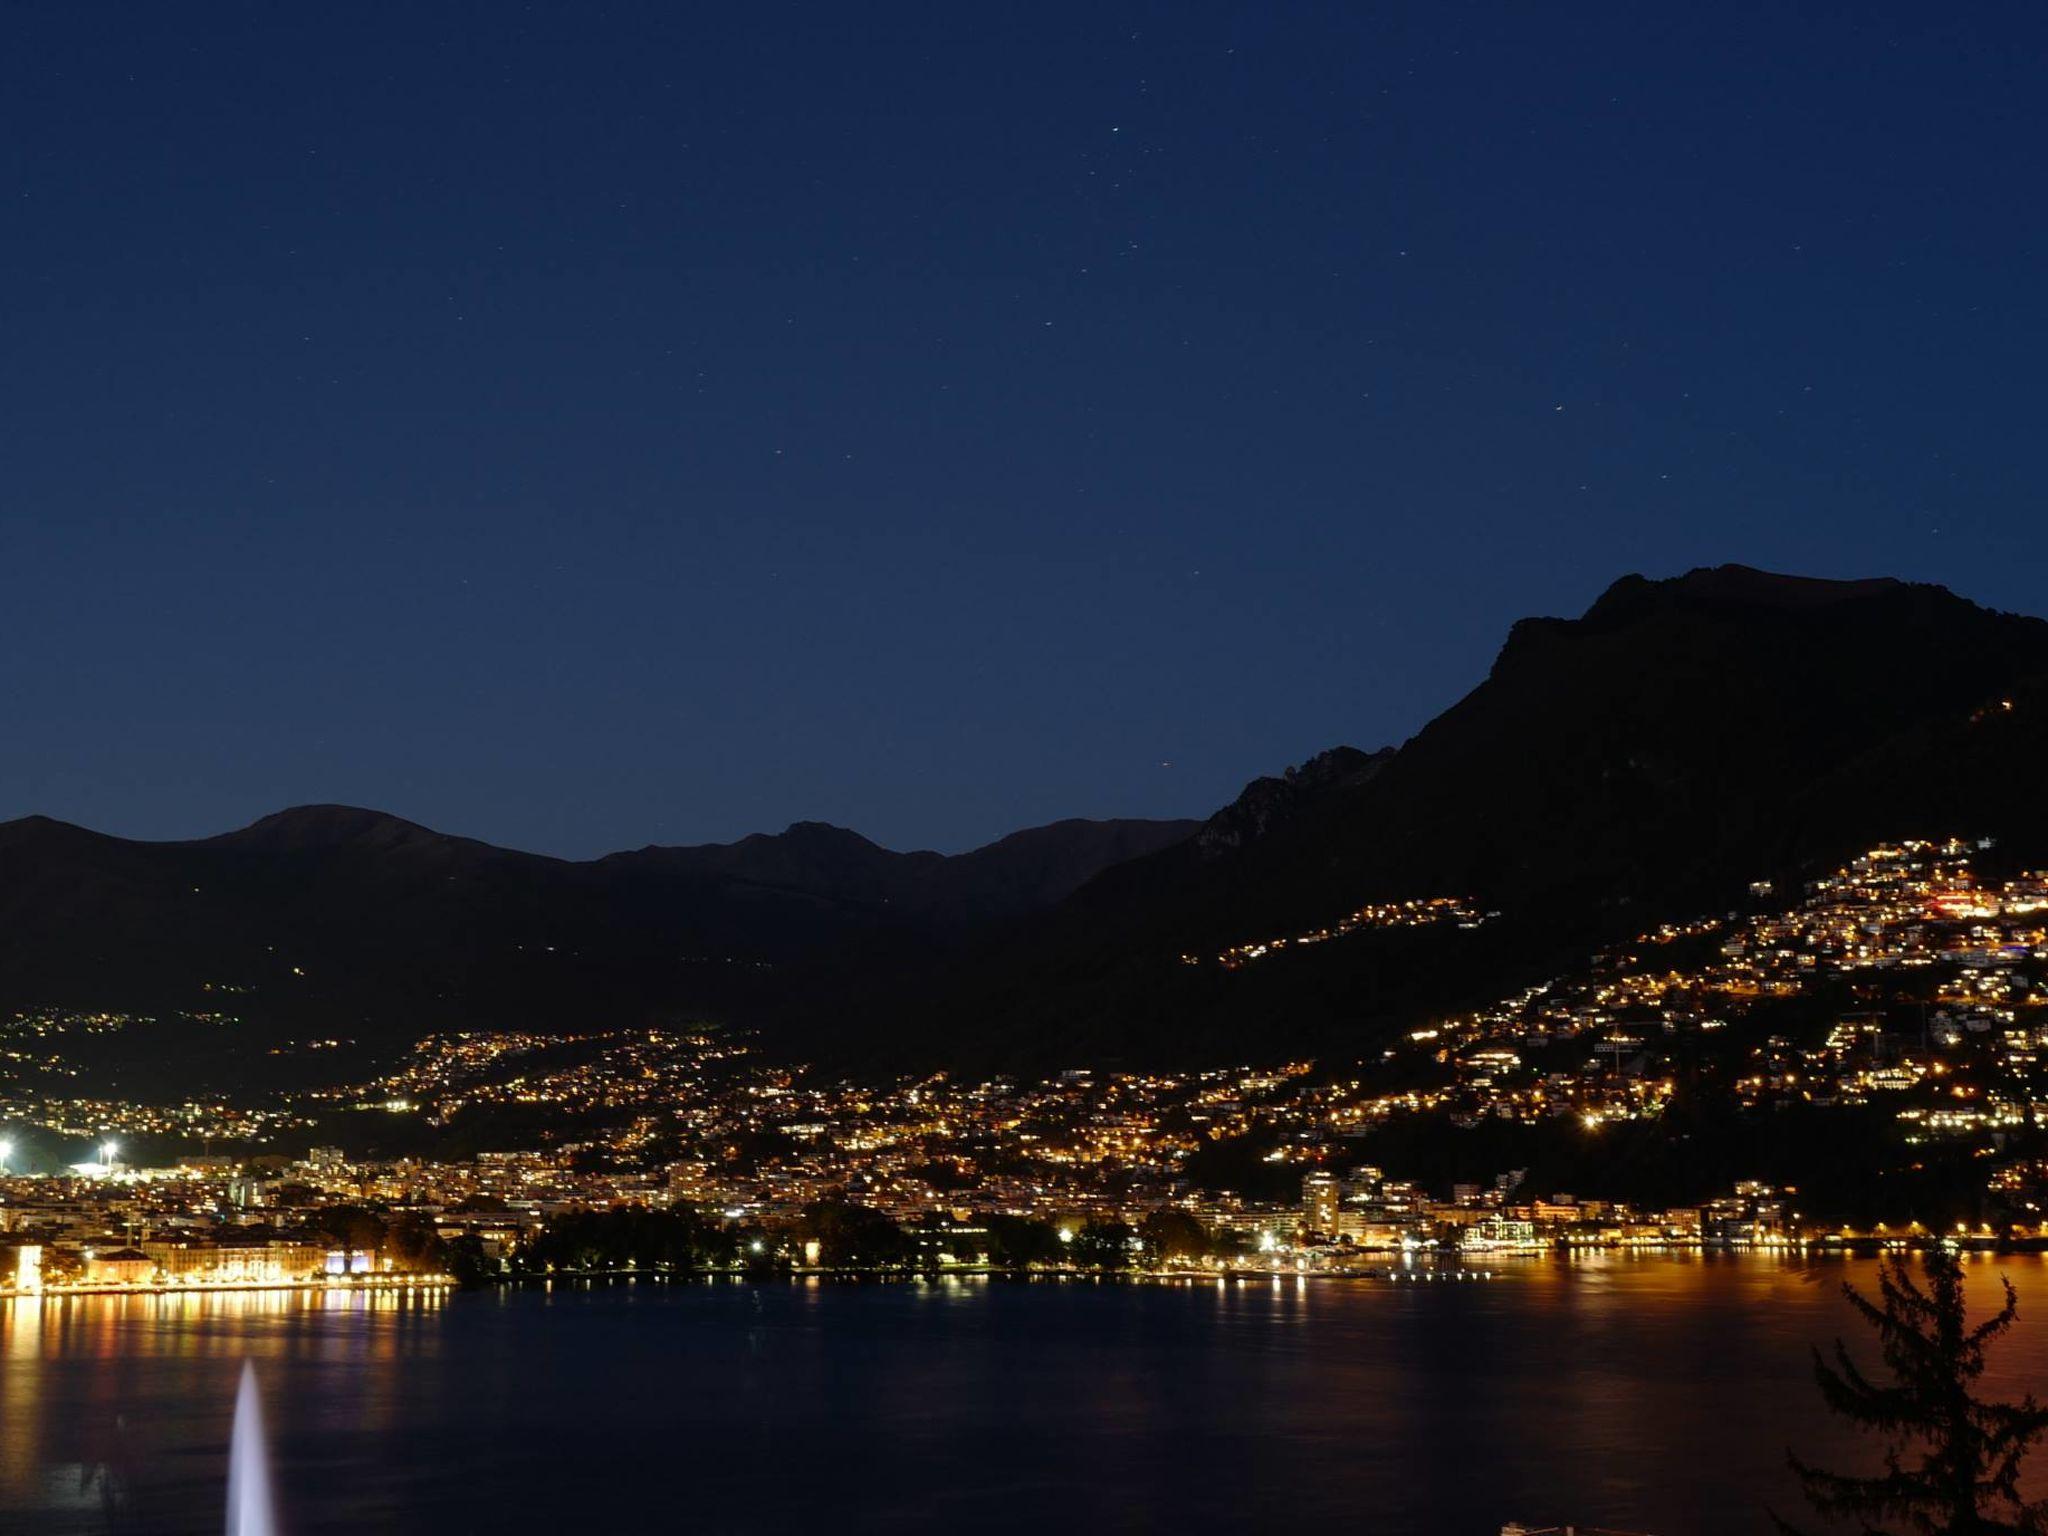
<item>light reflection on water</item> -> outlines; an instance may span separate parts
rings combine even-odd
[[[1510,1517],[1682,1531],[1763,1529],[1762,1501],[1793,1502],[1781,1460],[1788,1441],[1825,1458],[1845,1453],[1841,1431],[1817,1410],[1807,1346],[1855,1329],[1836,1287],[1871,1263],[1747,1257],[1600,1255],[1496,1264],[1493,1282],[1412,1284],[1274,1279],[1147,1286],[1037,1283],[571,1285],[465,1296],[388,1292],[260,1292],[0,1301],[0,1529],[119,1536],[219,1530],[234,1384],[245,1357],[262,1373],[288,1532],[549,1532],[622,1526],[761,1531],[826,1522],[838,1529],[1110,1530],[1334,1520],[1356,1529],[1495,1532]],[[1996,1359],[1991,1387],[2009,1396],[2048,1385],[2048,1263],[2025,1257],[1971,1262],[1973,1302],[1990,1307],[2001,1268],[2021,1287],[2022,1320]]]

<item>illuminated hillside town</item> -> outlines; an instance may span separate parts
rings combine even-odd
[[[1154,1074],[1075,1069],[1033,1081],[928,1076],[863,1087],[769,1059],[756,1039],[716,1029],[432,1035],[368,1081],[159,1105],[90,1094],[72,1046],[148,1022],[106,1013],[24,1015],[0,1030],[0,1290],[419,1283],[612,1269],[1326,1273],[1389,1277],[1480,1274],[1495,1255],[1583,1248],[1666,1250],[1915,1243],[1935,1235],[1990,1247],[2048,1239],[2048,1164],[2038,1136],[2048,1115],[2048,873],[1979,878],[1988,843],[1951,840],[1878,846],[1786,900],[1759,883],[1751,910],[1662,927],[1479,1011],[1417,1025],[1374,1059]],[[1913,1171],[1937,1165],[1966,1175],[1946,1207],[1856,1215],[1742,1166],[1677,1200],[1649,1200],[1595,1183],[1562,1186],[1518,1163],[1451,1178],[1429,1149],[1502,1132],[1545,1152],[1576,1148],[1593,1170],[1608,1138],[1672,1139],[1686,1103],[1712,1103],[1737,1126],[1854,1124],[1889,1138]],[[1434,898],[1363,908],[1328,929],[1187,960],[1234,966],[1390,924],[1487,921],[1469,902]],[[372,1156],[348,1150],[402,1123],[425,1140],[469,1126],[520,1128],[463,1156]],[[30,1144],[76,1154],[59,1167],[29,1165]],[[314,1057],[346,1042],[308,1041]]]

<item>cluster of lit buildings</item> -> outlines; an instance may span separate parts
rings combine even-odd
[[[1883,1104],[1892,1108],[1909,1141],[1975,1137],[1995,1158],[2002,1134],[2048,1121],[2048,874],[2034,872],[1992,885],[1976,879],[1971,858],[1989,846],[1950,841],[1880,846],[1818,883],[1792,908],[1663,927],[1596,958],[1585,971],[1541,983],[1483,1010],[1418,1027],[1377,1061],[1323,1094],[1332,1123],[1356,1126],[1428,1110],[1471,1125],[1489,1117],[1529,1121],[1572,1115],[1594,1130],[1607,1121],[1653,1118],[1665,1110],[1683,1070],[1705,1071],[1744,1108]],[[1696,1048],[1701,1035],[1720,1035],[1711,1052]]]
[[[1796,1193],[1743,1184],[1704,1205],[1657,1211],[1530,1188],[1512,1171],[1487,1184],[1428,1189],[1361,1164],[1372,1132],[1403,1117],[1564,1123],[1583,1136],[1664,1114],[1682,1077],[1751,1111],[1873,1105],[1895,1116],[1903,1141],[1963,1142],[1981,1159],[1990,1191],[2038,1229],[2048,1197],[2048,1161],[2028,1154],[2018,1133],[2048,1123],[2048,875],[1980,880],[1980,844],[1906,842],[1873,849],[1786,903],[1759,885],[1754,910],[1665,926],[1482,1010],[1421,1024],[1370,1061],[1148,1073],[1077,1069],[1034,1080],[927,1076],[874,1086],[834,1080],[764,1056],[749,1037],[717,1030],[629,1029],[569,1036],[477,1031],[430,1035],[381,1076],[275,1095],[262,1106],[141,1106],[39,1092],[0,1099],[0,1121],[95,1143],[94,1156],[60,1176],[9,1179],[0,1154],[0,1247],[40,1250],[43,1275],[153,1283],[318,1276],[378,1262],[306,1240],[325,1204],[416,1214],[442,1236],[471,1235],[500,1251],[557,1213],[685,1201],[730,1223],[772,1225],[823,1199],[851,1199],[908,1225],[997,1214],[1041,1218],[1067,1231],[1179,1209],[1247,1258],[1336,1268],[1387,1251],[1793,1243],[1911,1237],[1911,1232],[1848,1233],[1802,1214]],[[509,1109],[536,1127],[520,1144],[457,1161],[355,1155],[396,1115],[435,1129]],[[1367,907],[1332,928],[1228,951],[1214,961],[1232,966],[1365,927],[1488,920],[1468,903],[1436,900]],[[115,1135],[177,1146],[211,1139],[230,1148],[218,1157],[173,1157],[150,1177],[116,1167]],[[17,1019],[0,1040],[46,1049],[68,1031],[119,1029],[120,1015]],[[1257,1197],[1224,1192],[1203,1159],[1218,1148],[1255,1148]],[[338,1144],[291,1155],[321,1132]]]
[[[461,1163],[355,1161],[336,1148],[316,1148],[303,1158],[229,1170],[206,1158],[152,1171],[119,1167],[92,1177],[0,1178],[0,1293],[437,1283],[432,1263],[402,1256],[369,1236],[348,1247],[329,1230],[334,1208],[381,1210],[389,1221],[408,1217],[438,1242],[471,1237],[487,1257],[511,1257],[552,1219],[573,1212],[631,1206],[658,1209],[682,1199],[673,1174],[576,1171],[574,1151],[491,1152]],[[1934,1235],[1915,1227],[1852,1233],[1805,1221],[1794,1191],[1747,1181],[1700,1205],[1648,1212],[1617,1201],[1528,1192],[1518,1170],[1438,1195],[1370,1166],[1304,1174],[1297,1195],[1263,1202],[1179,1186],[1034,1192],[1008,1211],[982,1200],[925,1199],[894,1211],[914,1247],[937,1267],[975,1265],[967,1241],[995,1214],[1037,1216],[1070,1245],[1093,1224],[1122,1221],[1134,1230],[1161,1209],[1185,1213],[1205,1235],[1205,1253],[1147,1254],[1132,1240],[1132,1264],[1154,1268],[1372,1274],[1393,1262],[1438,1255],[1480,1264],[1505,1255],[1593,1249],[1782,1248],[1869,1241],[1903,1243]],[[750,1199],[705,1213],[758,1239],[795,1231],[797,1211],[754,1190]],[[816,1262],[816,1246],[786,1236],[779,1244],[794,1262]],[[1079,1248],[1060,1247],[1041,1262],[1070,1268]],[[1991,1234],[1960,1230],[1940,1236],[1990,1242]]]
[[[110,1147],[105,1160],[58,1176],[8,1176],[0,1169],[0,1292],[150,1288],[235,1288],[320,1283],[393,1274],[399,1266],[369,1247],[345,1248],[321,1228],[317,1204],[286,1211],[263,1211],[250,1203],[252,1180],[212,1159],[198,1159],[165,1169],[137,1170],[120,1163]]]

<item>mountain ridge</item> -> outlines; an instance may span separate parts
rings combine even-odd
[[[1527,983],[1580,953],[1657,921],[1720,909],[1755,879],[1784,877],[1898,835],[1989,835],[2048,851],[2048,809],[2030,789],[2032,765],[2048,760],[2048,621],[1987,610],[1934,585],[1878,577],[1836,582],[1719,565],[1660,580],[1624,575],[1576,617],[1519,620],[1482,681],[1395,748],[1334,748],[1255,781],[1203,822],[1052,822],[957,855],[894,851],[817,821],[724,844],[643,847],[576,862],[500,848],[355,806],[295,806],[209,839],[136,844],[38,817],[0,824],[0,1010],[64,1003],[189,1007],[206,985],[234,983],[266,1030],[320,1021],[399,1036],[447,1026],[577,1028],[597,1020],[723,1019],[779,1032],[786,1047],[859,1070],[1355,1055],[1415,1017]],[[1341,938],[1230,971],[1201,958],[1276,936],[1324,931],[1374,904],[1450,898],[1489,919],[1386,931],[1352,922]]]
[[[2048,697],[2048,621],[1985,609],[1936,586],[1884,578],[1836,582],[1720,565],[1661,580],[1623,576],[1578,617],[1518,621],[1484,680],[1395,749],[1371,755],[1371,770],[1319,781],[1254,837],[1219,836],[1216,818],[1188,841],[1108,869],[993,953],[956,968],[928,997],[926,1019],[981,1018],[986,1041],[1026,1041],[1041,1060],[1144,1059],[1166,1040],[1187,1056],[1221,1060],[1253,1043],[1267,1054],[1355,1051],[1410,1017],[1464,1001],[1482,973],[1510,991],[1574,955],[1661,919],[1717,909],[1757,878],[1786,876],[1896,835],[1982,833],[2048,848],[2048,812],[2024,791],[2026,764],[2048,753],[2048,707],[1983,712],[1998,699]],[[1454,896],[1503,915],[1476,935],[1454,929],[1349,938],[1231,977],[1188,968],[1179,957],[1327,925],[1368,902]],[[950,1032],[934,1023],[912,1053],[937,1050]]]
[[[778,832],[753,832],[726,843],[648,844],[577,858],[548,854],[437,829],[387,811],[339,802],[308,802],[271,811],[244,825],[221,832],[181,838],[131,838],[37,812],[0,820],[0,841],[14,834],[63,833],[136,847],[153,848],[260,846],[316,846],[323,843],[382,842],[414,836],[567,865],[589,865],[654,853],[713,853],[767,845],[793,839],[826,838],[901,858],[946,861],[985,855],[1000,847],[1064,829],[1158,828],[1165,837],[1200,826],[1200,818],[1069,817],[1012,831],[982,844],[950,854],[930,849],[892,849],[850,828],[815,819],[797,819]]]
[[[223,834],[188,840],[129,841],[39,816],[0,823],[0,1011],[67,1005],[145,1011],[199,1007],[222,986],[273,1027],[321,1024],[399,1037],[445,1026],[579,1027],[595,1018],[767,1018],[809,995],[809,969],[854,955],[894,956],[953,943],[964,930],[1064,896],[1107,861],[1149,851],[1191,833],[1196,823],[1070,820],[1025,830],[966,854],[896,853],[846,830],[812,823],[723,845],[645,849],[574,862],[445,834],[388,813],[344,805],[290,807]]]

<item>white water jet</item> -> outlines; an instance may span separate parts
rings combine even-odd
[[[253,1364],[246,1361],[237,1397],[230,1452],[226,1536],[277,1536],[268,1457],[262,1423],[261,1405]]]

